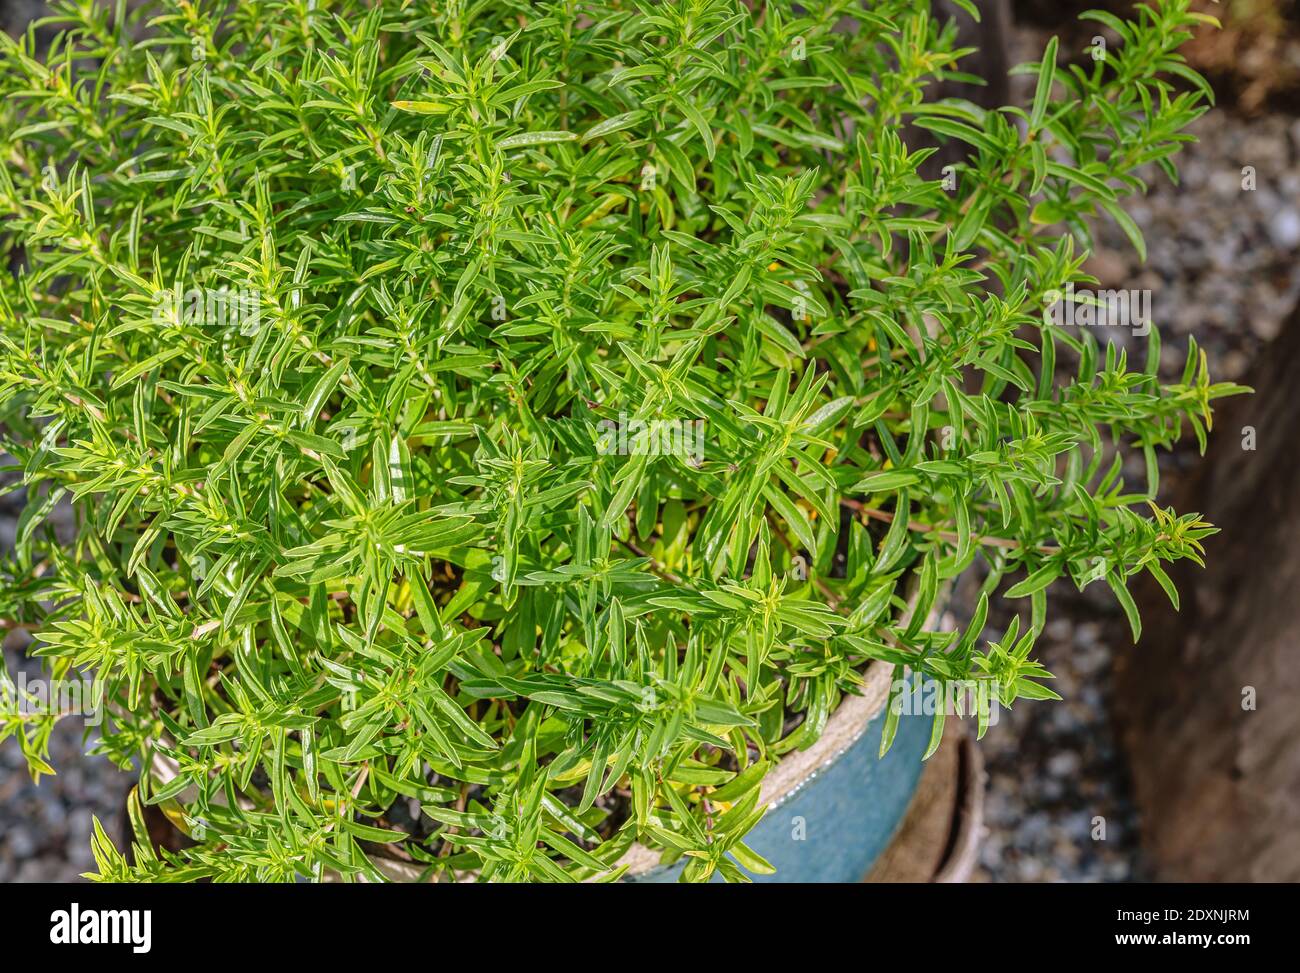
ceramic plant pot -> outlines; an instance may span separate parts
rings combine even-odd
[[[863,878],[891,840],[906,812],[923,770],[922,758],[931,734],[932,716],[901,715],[892,748],[883,758],[878,756],[888,690],[895,669],[888,664],[874,663],[868,669],[862,696],[846,698],[827,722],[823,735],[810,749],[785,756],[763,782],[761,799],[770,809],[745,840],[747,845],[777,868],[774,875],[752,875],[755,882],[815,883],[820,882],[856,882]],[[637,845],[621,862],[629,866],[626,882],[677,882],[685,863],[659,864],[660,853]]]

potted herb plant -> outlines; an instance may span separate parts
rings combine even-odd
[[[0,40],[0,239],[13,272],[0,278],[0,422],[28,499],[13,555],[4,562],[7,621],[29,627],[53,667],[89,670],[110,717],[97,750],[141,772],[132,813],[157,805],[191,838],[184,851],[156,853],[140,828],[132,860],[97,832],[98,878],[147,880],[747,878],[849,877],[865,869],[895,826],[948,710],[904,716],[902,666],[932,685],[991,687],[999,703],[1053,697],[1033,653],[1054,579],[1109,585],[1138,633],[1128,579],[1200,553],[1209,525],[1155,505],[1157,454],[1190,426],[1203,441],[1217,396],[1193,342],[1182,377],[1161,380],[1158,326],[1145,331],[1145,366],[1091,328],[1058,326],[1051,311],[1062,294],[1091,307],[1081,266],[1094,219],[1117,220],[1141,251],[1141,234],[1122,206],[1152,162],[1173,177],[1172,157],[1209,92],[1176,51],[1203,16],[1179,0],[1139,8],[1133,21],[1092,13],[1114,41],[1103,59],[1067,64],[1053,41],[1035,65],[1032,103],[991,112],[926,92],[961,69],[954,29],[916,0],[743,3],[736,0],[444,3],[260,0],[214,10],[190,4],[54,4],[55,42],[38,57],[34,36]],[[950,579],[971,570],[984,579],[967,625],[948,632],[928,623]],[[982,634],[991,597],[1026,598],[1028,613],[992,642]],[[11,722],[39,775],[52,713]],[[792,820],[759,825],[769,803],[795,814],[792,793],[827,817],[801,839]],[[962,146],[965,162],[929,175],[922,167],[938,143]],[[46,518],[70,502],[76,538],[59,541]],[[1124,454],[1145,456],[1146,477],[1127,483]]]

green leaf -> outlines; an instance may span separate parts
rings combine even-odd
[[[578,138],[576,133],[561,131],[536,131],[523,133],[507,137],[497,142],[497,147],[502,150],[572,141]]]
[[[1007,598],[1015,598],[1029,596],[1045,588],[1061,575],[1063,569],[1059,563],[1049,562],[1029,575],[1026,579],[1014,585],[1005,592]]]
[[[592,126],[583,133],[581,140],[583,143],[634,127],[649,117],[647,112],[640,110],[635,110],[616,115],[606,119]]]
[[[1045,118],[1051,95],[1051,90],[1055,74],[1058,38],[1053,36],[1047,43],[1040,62],[1031,111],[1029,117],[1029,128],[1031,132],[1039,131]]]
[[[1140,641],[1142,628],[1138,610],[1123,580],[1112,574],[1108,574],[1106,579],[1128,620],[1132,633],[1134,644]]]

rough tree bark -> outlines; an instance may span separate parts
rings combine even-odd
[[[1154,584],[1139,593],[1147,632],[1139,647],[1118,657],[1117,701],[1143,823],[1143,839],[1158,879],[1177,881],[1300,881],[1300,564],[1300,395],[1300,311],[1298,307],[1249,380],[1257,394],[1226,401],[1219,413],[1206,457],[1173,499],[1180,512],[1198,510],[1223,531],[1207,540],[1207,570],[1182,561],[1171,574],[1182,593],[1182,613],[1176,614]],[[1246,448],[1253,428],[1256,449]]]

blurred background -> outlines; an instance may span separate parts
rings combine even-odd
[[[1149,259],[1142,266],[1117,225],[1104,223],[1087,269],[1104,287],[1148,289],[1163,342],[1162,376],[1180,375],[1191,336],[1206,351],[1213,379],[1253,385],[1260,394],[1224,407],[1204,459],[1192,439],[1162,461],[1161,503],[1201,512],[1225,532],[1209,541],[1210,570],[1176,578],[1185,592],[1182,614],[1175,615],[1158,591],[1141,597],[1147,633],[1136,648],[1108,590],[1055,586],[1052,615],[1038,648],[1065,701],[1006,710],[979,746],[984,765],[983,826],[973,880],[991,882],[1119,882],[1153,880],[1300,880],[1300,754],[1291,743],[1300,721],[1297,692],[1300,562],[1287,552],[1300,515],[1300,472],[1286,440],[1300,425],[1289,391],[1300,373],[1300,0],[1198,0],[1197,6],[1223,20],[1224,31],[1203,30],[1186,51],[1191,64],[1213,83],[1217,104],[1191,130],[1199,138],[1178,156],[1179,186],[1151,167],[1148,195],[1126,206],[1148,241]],[[72,881],[92,866],[89,849],[93,815],[119,835],[129,778],[101,759],[85,757],[84,728],[65,719],[53,735],[51,761],[59,773],[34,787],[15,741],[0,743],[0,881]],[[1131,2],[1075,3],[1068,0],[981,0],[983,26],[966,25],[986,67],[967,67],[991,78],[1002,64],[1035,60],[1048,36],[1061,36],[1061,57],[1082,63],[1101,26],[1075,19],[1092,6],[1131,16]],[[0,26],[16,35],[42,10],[37,0],[0,0]],[[34,678],[40,667],[25,657],[27,633],[3,629],[5,665]],[[0,549],[11,549],[23,496],[0,496]],[[1141,357],[1146,343],[1117,328],[1106,336]],[[1027,79],[1011,78],[1010,101],[1025,104]],[[1007,619],[990,617],[988,633],[1001,632]]]

